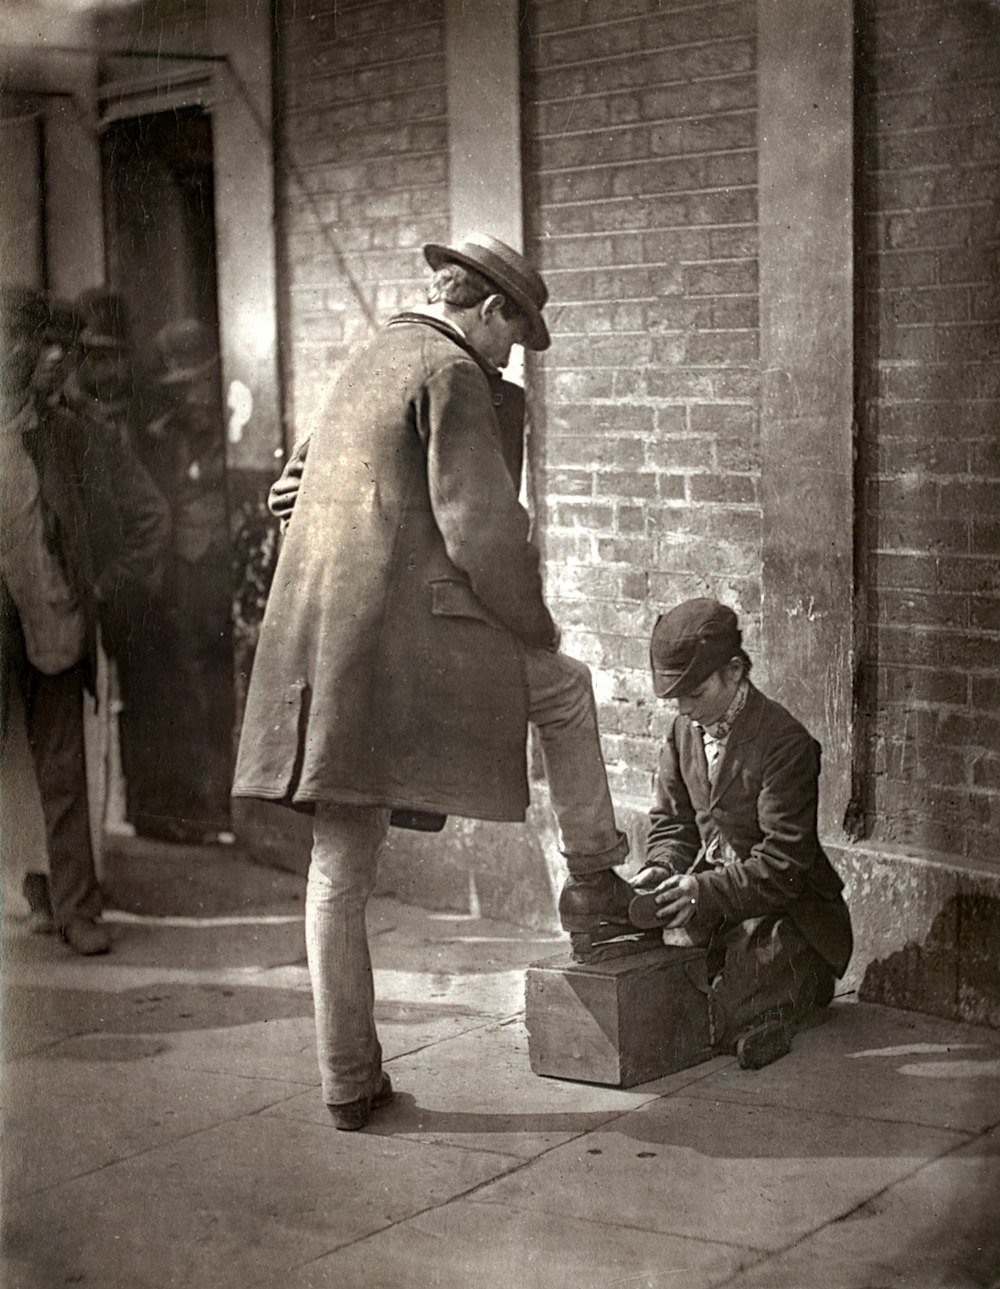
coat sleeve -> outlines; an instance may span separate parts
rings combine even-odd
[[[735,923],[787,909],[802,893],[816,857],[816,823],[820,758],[819,746],[803,728],[783,729],[764,753],[761,784],[757,799],[757,818],[761,836],[746,859],[698,875],[698,896],[704,916]]]
[[[662,866],[684,874],[694,865],[700,849],[700,836],[689,792],[680,770],[680,760],[676,740],[676,723],[672,723],[661,755],[656,784],[654,805],[650,811],[650,826],[646,850],[646,865]]]
[[[538,551],[529,539],[529,517],[519,502],[500,445],[496,418],[486,379],[474,362],[464,360],[441,367],[427,378],[417,413],[418,429],[426,445],[429,494],[432,510],[451,562],[467,576],[473,590],[484,607],[528,647],[553,647],[557,631],[543,599]]]

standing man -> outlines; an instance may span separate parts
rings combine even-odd
[[[314,841],[307,893],[306,928],[323,1093],[338,1129],[358,1129],[392,1094],[373,1020],[373,989],[364,911],[375,882],[377,859],[393,812],[521,822],[527,805],[526,734],[529,719],[539,730],[550,793],[570,876],[560,896],[560,914],[579,954],[627,928],[631,889],[612,869],[627,858],[627,840],[617,828],[602,758],[589,670],[558,651],[559,633],[543,600],[538,553],[529,538],[529,519],[517,497],[522,449],[523,392],[499,377],[515,342],[542,351],[551,343],[541,311],[548,297],[544,282],[520,254],[492,237],[474,233],[455,246],[427,245],[424,254],[433,271],[427,305],[401,313],[350,359],[332,390],[318,429],[294,455],[276,492],[276,512],[289,519],[264,620],[249,691],[234,792],[314,811]]]
[[[100,919],[102,900],[95,873],[89,825],[83,722],[83,690],[93,688],[100,625],[102,643],[111,652],[117,641],[143,626],[131,611],[135,596],[156,585],[169,530],[168,509],[140,465],[104,424],[38,398],[32,384],[46,329],[52,322],[43,297],[29,288],[1,287],[0,294],[0,654],[2,658],[2,713],[6,721],[10,684],[19,684],[24,695],[28,737],[42,801],[49,855],[49,892],[56,927],[72,949],[84,956],[108,952],[111,937]]]
[[[191,843],[215,842],[228,833],[235,711],[233,678],[231,561],[227,511],[224,419],[219,390],[219,358],[211,329],[197,319],[187,317],[164,325],[155,338],[163,369],[158,385],[165,409],[136,435],[137,452],[169,506],[173,530],[160,594],[148,607],[154,630],[132,643],[130,665],[120,671],[124,703],[121,717],[122,751],[127,783],[127,814],[140,835]]]

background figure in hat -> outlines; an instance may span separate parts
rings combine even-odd
[[[220,400],[218,356],[211,330],[197,319],[187,318],[165,325],[157,335],[160,413],[144,426],[137,439],[140,454],[171,512],[172,533],[161,592],[149,606],[150,629],[136,642],[122,686],[121,736],[128,817],[140,834],[180,842],[213,842],[230,829],[229,797],[232,779],[232,733],[235,722],[232,651],[230,561],[225,479],[224,419]]]
[[[156,585],[170,525],[165,504],[134,455],[97,422],[71,412],[36,388],[35,373],[52,317],[39,293],[22,288],[0,288],[0,554],[4,717],[9,710],[7,686],[19,684],[24,699],[28,737],[42,801],[49,858],[48,892],[56,926],[70,946],[82,955],[107,952],[111,940],[100,919],[102,904],[91,850],[83,728],[83,693],[94,685],[99,627],[102,643],[113,656],[117,642],[135,630],[134,600]]]
[[[307,446],[298,448],[273,495],[273,509],[287,524],[254,664],[237,764],[235,793],[314,810],[314,842],[307,894],[306,930],[324,1097],[339,1128],[359,1128],[391,1094],[375,1029],[365,910],[389,821],[435,827],[449,814],[499,821],[522,821],[527,803],[526,736],[529,719],[539,730],[552,802],[571,876],[561,902],[589,942],[609,913],[625,931],[631,887],[611,871],[628,853],[610,801],[588,668],[558,652],[559,634],[543,599],[538,556],[518,494],[523,448],[524,391],[500,377],[516,342],[540,351],[550,343],[541,311],[548,295],[543,281],[520,254],[493,238],[477,234],[452,247],[434,244],[424,249],[433,270],[427,305],[397,315],[351,359],[330,392],[324,415]]]
[[[37,402],[51,408],[69,405],[70,391],[76,387],[79,358],[79,317],[73,305],[67,301],[50,297],[47,301],[47,320],[42,332],[42,346],[32,379]]]
[[[713,1039],[722,1050],[735,1050],[744,1068],[758,1068],[788,1052],[794,1032],[815,1008],[831,1002],[835,979],[844,973],[852,950],[851,923],[841,892],[843,885],[820,845],[816,829],[820,746],[797,720],[753,685],[735,612],[714,600],[703,598],[682,603],[656,621],[651,644],[653,687],[658,698],[673,700],[678,708],[661,755],[644,867],[633,880],[639,893],[629,909],[636,926],[668,928],[668,942],[707,945]]]
[[[73,310],[76,316],[78,356],[72,376],[65,387],[65,397],[72,411],[82,412],[104,424],[107,432],[131,448],[141,419],[141,413],[134,369],[134,356],[122,299],[115,291],[101,287],[82,291],[74,303]]]

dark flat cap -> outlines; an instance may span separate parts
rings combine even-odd
[[[123,349],[128,347],[129,337],[123,300],[119,294],[105,287],[85,289],[77,298],[74,305],[80,324],[79,340],[85,349]]]
[[[735,611],[711,598],[696,598],[684,602],[659,617],[653,629],[650,652],[654,692],[659,698],[672,698],[681,696],[696,688],[741,651],[742,637]]]

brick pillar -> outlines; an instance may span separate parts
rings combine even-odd
[[[463,0],[446,0],[446,39],[451,230],[454,238],[474,229],[495,236],[520,250],[523,246],[524,227],[523,214],[519,33],[519,0],[479,0],[474,6]],[[523,384],[523,356],[516,348],[506,372],[508,378]]]
[[[475,5],[463,0],[446,0],[446,32],[449,150],[452,234],[457,237],[473,229],[484,231],[520,248],[523,240],[520,73],[517,0],[479,0]]]
[[[851,0],[758,0],[760,271],[762,394],[762,642],[769,691],[798,716],[824,745],[819,827],[826,837],[839,837],[851,786],[851,724],[853,693],[853,419],[854,397],[853,318],[853,16]]]

